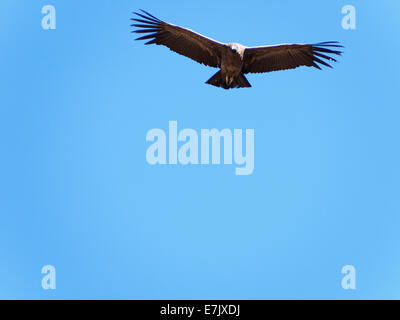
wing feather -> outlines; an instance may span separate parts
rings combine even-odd
[[[243,73],[259,73],[283,70],[292,69],[302,66],[314,67],[321,70],[320,64],[332,68],[332,67],[327,61],[337,62],[338,61],[329,55],[341,55],[342,52],[337,50],[342,47],[338,42],[332,41],[314,44],[286,44],[273,46],[251,47],[245,49],[244,58],[244,62]]]
[[[225,44],[216,41],[199,34],[189,29],[183,28],[160,20],[146,11],[142,10],[142,13],[133,12],[141,19],[130,19],[136,22],[130,26],[140,28],[133,31],[134,33],[147,34],[135,40],[145,40],[149,39],[149,41],[144,44],[152,44],[163,45],[167,47],[171,50],[177,53],[187,57],[199,63],[212,67],[220,67],[221,63],[221,53],[225,46]]]

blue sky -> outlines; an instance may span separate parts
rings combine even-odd
[[[400,42],[398,38],[400,6],[399,1],[248,1],[244,2],[220,1],[97,1],[40,1],[2,0],[0,6],[0,84],[2,89],[0,99],[0,298],[35,299],[347,299],[398,299],[400,284],[400,199],[399,107],[398,103]],[[337,40],[345,45],[345,52],[333,69],[318,70],[307,68],[247,77],[253,88],[227,91],[204,84],[216,71],[157,46],[146,46],[132,39],[129,17],[141,7],[164,20],[190,28],[222,42],[238,42],[248,46],[283,43],[309,43]],[[251,176],[235,176],[234,165],[150,166],[146,161],[146,132],[154,127],[167,130],[169,120],[176,120],[179,128],[255,129],[255,169]],[[55,5],[58,29],[45,31],[41,27],[41,7],[48,4]],[[341,267],[351,264],[357,269],[357,290],[344,290],[341,286]],[[343,30],[341,8],[349,3],[357,9],[357,30]],[[57,290],[43,290],[41,270],[44,265],[56,266]]]

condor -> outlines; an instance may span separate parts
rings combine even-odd
[[[250,73],[262,73],[296,68],[302,66],[314,67],[321,70],[319,64],[332,68],[326,61],[336,61],[331,55],[341,55],[341,45],[335,41],[323,42],[315,44],[285,44],[269,46],[247,47],[237,43],[222,43],[206,37],[191,30],[162,21],[142,9],[140,13],[134,13],[137,17],[131,20],[136,22],[130,26],[139,28],[131,32],[146,34],[135,40],[150,40],[145,44],[152,44],[163,45],[175,52],[207,66],[221,69],[205,83],[226,89],[252,87],[244,75]]]

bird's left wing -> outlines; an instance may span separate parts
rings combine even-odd
[[[312,44],[286,44],[273,46],[255,47],[249,47],[245,49],[243,72],[246,73],[260,73],[283,70],[296,68],[302,66],[314,67],[320,69],[319,63],[320,64],[330,67],[332,67],[324,60],[337,62],[331,55],[341,55],[342,51],[338,51],[342,46],[335,41]]]
[[[167,23],[162,21],[142,9],[143,14],[134,12],[139,17],[136,19],[130,19],[136,21],[136,23],[131,25],[140,29],[132,31],[136,33],[144,33],[145,35],[135,40],[143,40],[147,39],[151,40],[145,44],[152,44],[163,45],[177,53],[185,56],[207,66],[214,67],[220,67],[221,63],[221,52],[225,45],[225,44],[216,41],[201,35],[191,30]]]

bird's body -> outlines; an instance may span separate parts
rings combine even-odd
[[[205,83],[226,89],[248,87],[252,87],[244,75],[248,73],[260,73],[297,68],[303,66],[313,67],[321,69],[317,63],[330,67],[332,67],[322,59],[337,61],[326,54],[334,54],[338,55],[342,53],[336,49],[342,47],[335,41],[313,44],[286,44],[273,46],[247,47],[237,43],[224,44],[201,35],[191,30],[167,23],[142,10],[143,14],[135,13],[140,19],[131,19],[140,23],[131,25],[140,28],[132,32],[147,34],[135,40],[151,39],[146,44],[156,44],[166,46],[172,50],[207,66],[221,68],[218,72]]]
[[[221,77],[224,81],[223,84],[226,84],[229,88],[242,71],[244,59],[244,50],[245,48],[241,45],[236,43],[232,43],[227,45],[221,53]]]

